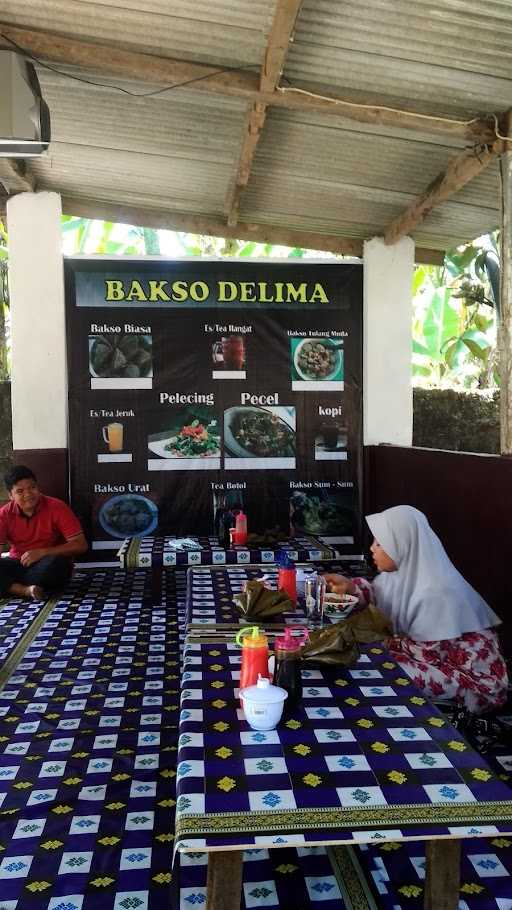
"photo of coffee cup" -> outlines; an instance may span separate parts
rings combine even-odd
[[[326,451],[335,451],[338,447],[339,443],[340,429],[336,424],[327,424],[321,428],[324,445]]]
[[[109,451],[113,453],[121,452],[123,448],[123,423],[114,422],[107,425],[102,428],[102,434],[104,442],[108,445]]]

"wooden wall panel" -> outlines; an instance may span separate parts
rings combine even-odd
[[[29,450],[13,450],[13,465],[24,465],[31,469],[36,476],[41,489],[45,494],[59,498],[69,503],[68,453],[68,449],[33,449]]]
[[[512,458],[389,446],[369,446],[366,451],[366,502],[368,511],[379,511],[398,504],[411,504],[426,514],[432,527],[440,537],[451,559],[462,574],[482,595],[503,619],[504,640],[508,653],[512,654]]]

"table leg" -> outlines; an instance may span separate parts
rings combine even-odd
[[[207,895],[206,910],[240,910],[242,881],[243,851],[236,850],[232,851],[213,851],[208,854]]]
[[[427,842],[426,847],[426,872],[424,898],[424,910],[457,910],[459,901],[461,841],[457,839],[435,839]]]

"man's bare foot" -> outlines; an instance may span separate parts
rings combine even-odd
[[[38,601],[42,600],[44,595],[43,590],[40,586],[36,585],[29,585],[28,588],[29,596],[34,600]]]
[[[18,583],[13,583],[8,592],[16,596],[23,597],[38,601],[43,599],[43,589],[37,585],[25,585]]]

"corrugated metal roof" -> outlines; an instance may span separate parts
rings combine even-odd
[[[299,16],[293,42],[286,60],[285,75],[293,85],[315,85],[343,95],[354,92],[372,99],[387,98],[414,110],[430,109],[440,113],[468,115],[509,108],[511,95],[512,51],[512,8],[509,0],[442,0],[426,3],[396,0],[316,0],[305,3]]]
[[[313,123],[302,115],[272,111],[268,118],[265,131],[259,144],[254,167],[261,172],[275,170],[308,178],[317,175],[323,179],[397,190],[418,195],[425,187],[445,166],[448,158],[461,150],[447,141],[443,144],[408,139],[360,131],[359,125],[354,123],[348,128],[340,128],[335,118],[324,118],[323,124]],[[475,199],[475,204],[485,204],[485,198]],[[471,183],[466,192],[471,192]]]
[[[278,213],[279,221],[298,230],[312,230],[363,238],[383,233],[387,225],[415,198],[411,195],[388,193],[370,188],[300,179],[281,175],[272,177],[255,174],[244,199],[242,217],[248,220],[261,221],[268,224],[275,223],[274,213]],[[416,240],[424,246],[443,249],[496,227],[497,213],[492,209],[483,209],[467,204],[448,202],[436,209],[415,233]]]
[[[148,156],[148,168],[153,156],[164,155],[200,161],[215,161],[234,165],[241,133],[241,125],[246,105],[238,99],[196,94],[182,90],[147,98],[135,98],[76,83],[70,92],[69,82],[45,70],[41,74],[41,84],[45,98],[52,112],[52,143],[50,147],[50,160],[55,155],[57,143],[74,144],[112,151],[121,150],[144,153]]]
[[[130,151],[116,151],[115,155],[102,149],[58,143],[52,151],[51,168],[39,158],[33,162],[32,170],[40,180],[40,185],[68,196],[85,196],[92,199],[97,198],[115,203],[135,204],[153,209],[214,214],[221,214],[227,181],[230,175],[230,166],[184,158],[171,158],[155,155],[149,156]],[[77,186],[77,174],[81,175]]]
[[[239,63],[260,65],[274,5],[272,0],[191,0],[157,0],[135,2],[128,0],[104,0],[98,3],[81,0],[3,0],[0,15],[2,21],[34,29],[46,30],[81,39],[184,60],[224,64],[231,67]]]
[[[59,191],[68,197],[137,206],[153,211],[224,217],[225,201],[239,158],[247,105],[244,99],[199,92],[192,87],[176,88],[152,97],[128,97],[111,86],[121,86],[141,95],[160,87],[59,64],[56,69],[91,79],[101,85],[85,85],[38,67],[42,88],[52,114],[52,142],[48,156],[29,162],[39,187]],[[286,60],[282,85],[301,87],[320,94],[462,120],[509,107],[512,96],[512,2],[508,0],[441,0],[422,4],[404,0],[305,0]],[[397,127],[365,125],[331,113],[270,107],[239,212],[244,221],[359,238],[380,234],[465,146],[465,141],[430,132],[428,119],[422,132]],[[9,24],[144,53],[224,67],[246,67],[256,73],[262,61],[276,0],[73,0],[3,0],[0,19]],[[436,208],[414,233],[417,244],[442,249],[490,230],[498,223],[498,168],[496,162],[447,202]]]

